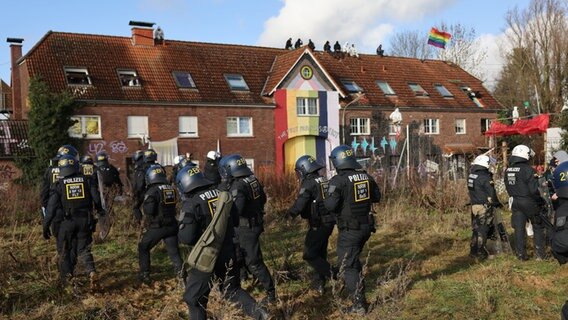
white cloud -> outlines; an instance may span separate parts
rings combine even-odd
[[[496,34],[484,34],[479,36],[477,40],[481,48],[485,48],[487,55],[486,59],[481,65],[481,69],[483,70],[485,83],[483,84],[489,89],[494,89],[497,80],[503,67],[505,66],[506,62],[505,56],[511,51],[511,48],[507,38],[506,32],[495,35]]]
[[[456,2],[456,0],[352,0],[348,2],[341,0],[314,0],[310,1],[298,0],[283,0],[284,4],[277,16],[269,18],[265,23],[264,32],[259,36],[258,44],[267,46],[282,47],[288,38],[292,37],[294,41],[301,37],[305,45],[310,38],[316,44],[316,48],[321,49],[325,41],[329,40],[332,44],[337,40],[342,44],[346,42],[355,43],[360,52],[373,52],[378,44],[383,42],[394,30],[393,23],[401,21],[413,21],[438,11]]]

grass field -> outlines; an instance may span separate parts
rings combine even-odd
[[[441,190],[390,193],[377,208],[379,227],[377,233],[373,234],[361,258],[365,263],[367,296],[371,306],[367,319],[559,319],[561,306],[568,297],[568,271],[554,260],[520,262],[513,255],[501,254],[482,262],[469,257],[469,213],[463,205],[467,200],[464,185],[458,183]],[[2,208],[0,222],[0,319],[187,319],[187,308],[181,299],[182,291],[175,281],[172,267],[163,246],[157,246],[152,253],[153,281],[152,286],[140,286],[137,281],[137,249],[138,230],[130,221],[130,211],[126,206],[116,205],[117,222],[107,241],[93,245],[93,253],[101,277],[100,288],[93,290],[88,288],[86,276],[79,265],[79,283],[73,288],[62,290],[57,287],[56,255],[54,241],[43,241],[39,219],[23,190],[15,189],[3,194],[3,199],[14,199]],[[300,218],[292,221],[281,218],[283,210],[289,203],[291,197],[275,200],[276,188],[269,189],[272,203],[268,206],[266,231],[262,238],[265,261],[277,281],[278,303],[270,309],[274,319],[360,319],[343,313],[342,309],[350,303],[344,299],[338,282],[332,282],[323,297],[309,288],[310,269],[301,259],[305,224]],[[219,293],[214,290],[209,305],[210,317],[214,319],[240,319],[239,310],[221,300]],[[242,284],[258,301],[265,295],[250,279]],[[330,259],[335,262],[335,240],[338,233],[334,232],[330,243]],[[505,220],[510,234],[509,213],[505,212]]]

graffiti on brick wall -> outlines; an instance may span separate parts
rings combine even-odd
[[[16,177],[17,172],[13,166],[6,164],[0,164],[0,181],[5,182],[5,181],[9,181]]]
[[[92,154],[96,154],[101,151],[106,150],[107,152],[123,154],[128,152],[128,148],[125,142],[121,140],[114,140],[109,143],[103,140],[104,141],[94,142],[88,145],[88,153]]]

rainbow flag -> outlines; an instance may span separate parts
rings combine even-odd
[[[451,36],[450,34],[446,32],[440,31],[433,27],[429,33],[428,44],[432,45],[439,48],[445,49],[446,43],[450,40]]]

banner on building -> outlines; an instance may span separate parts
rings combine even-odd
[[[504,124],[498,121],[493,121],[489,129],[485,133],[486,136],[497,136],[520,135],[527,135],[543,133],[547,131],[549,124],[549,114],[542,114],[530,119],[521,119],[517,120],[514,124],[510,125]]]

